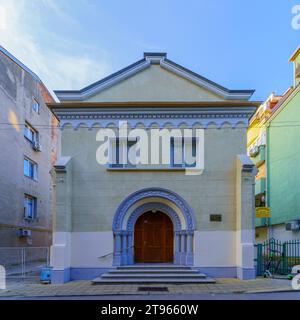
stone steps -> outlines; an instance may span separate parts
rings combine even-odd
[[[170,274],[168,273],[177,274],[184,274],[182,273],[189,274],[198,274],[200,273],[196,270],[179,270],[175,269],[171,270],[150,269],[148,268],[144,270],[140,269],[134,270],[126,269],[128,270],[118,270],[118,269],[110,271],[110,274],[121,274],[119,275],[126,274],[142,274],[146,273],[157,274]]]
[[[215,280],[211,278],[199,279],[130,279],[132,278],[124,279],[107,279],[97,278],[91,281],[94,285],[109,284],[190,284],[201,283],[206,284],[210,283],[215,283]]]
[[[175,270],[173,269],[180,270],[193,270],[192,268],[188,266],[172,265],[159,265],[153,264],[155,265],[148,264],[144,264],[146,265],[133,265],[123,266],[119,266],[115,269],[120,270],[144,270],[148,268],[148,269],[155,270]]]
[[[131,266],[123,266],[113,269],[108,272],[103,274],[92,281],[93,284],[116,284],[137,283],[141,284],[145,283],[149,284],[150,283],[214,283],[215,280],[206,276],[205,274],[201,273],[197,270],[187,266],[165,265],[133,265]]]

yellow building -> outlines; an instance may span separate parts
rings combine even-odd
[[[269,118],[278,102],[281,100],[282,96],[279,96],[272,93],[262,105],[257,110],[250,120],[249,127],[247,133],[247,148],[248,154],[257,167],[257,171],[255,189],[255,203],[256,207],[264,207],[268,205],[267,198],[267,182],[266,184],[267,176],[266,161],[267,151],[266,153],[267,148],[266,129]],[[256,215],[255,224],[256,230],[255,234],[257,243],[263,241],[267,238],[267,233],[268,218],[258,218]]]

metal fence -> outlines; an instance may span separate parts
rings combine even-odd
[[[49,267],[50,253],[49,247],[0,247],[0,265],[5,266],[6,276],[8,278],[22,278],[37,277],[40,275],[40,271],[42,267]]]
[[[291,270],[294,265],[300,265],[300,239],[296,240],[291,240],[283,242],[272,238],[263,243],[256,245],[256,272],[257,276],[262,276],[265,272],[267,267],[272,274],[285,275],[290,274]]]

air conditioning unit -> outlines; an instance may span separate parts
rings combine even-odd
[[[295,221],[291,221],[285,224],[285,227],[286,231],[295,231],[300,230],[300,220],[293,220]]]
[[[41,151],[41,147],[39,143],[40,142],[33,142],[32,144],[32,148],[36,151]]]
[[[19,229],[17,234],[19,238],[20,237],[31,237],[32,235],[32,231],[27,229]]]

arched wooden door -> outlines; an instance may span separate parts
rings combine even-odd
[[[158,211],[156,212],[147,212],[141,215],[136,222],[134,233],[134,252],[135,262],[142,263],[156,263],[173,262],[173,224],[170,218],[164,213]]]

